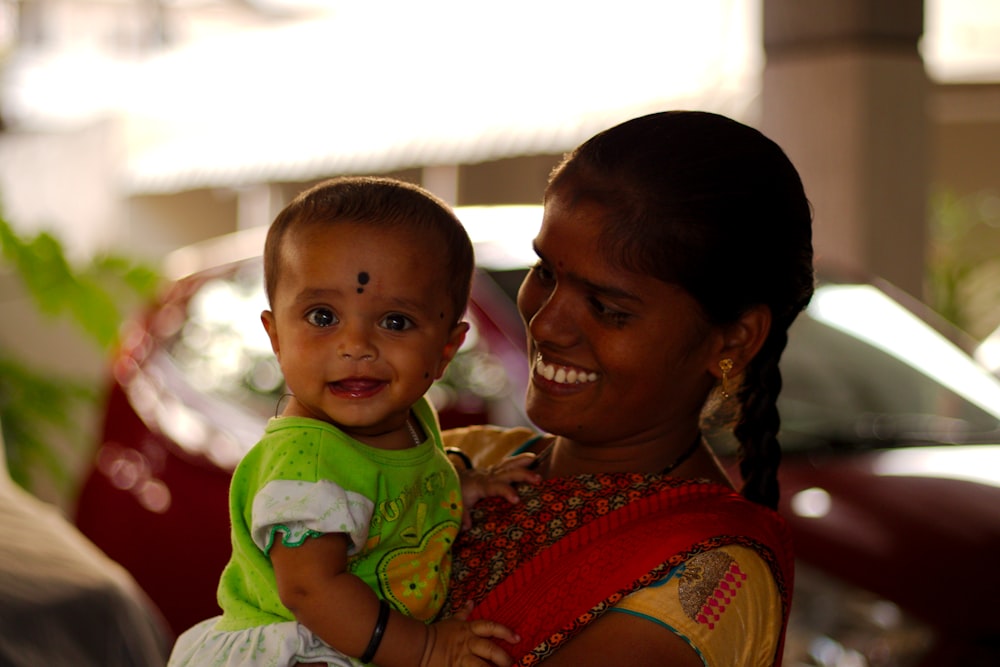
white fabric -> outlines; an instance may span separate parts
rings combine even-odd
[[[266,554],[271,544],[275,530],[282,530],[285,534],[282,542],[287,545],[298,545],[312,533],[344,533],[350,537],[351,543],[348,554],[353,555],[365,545],[374,508],[373,501],[356,492],[346,490],[331,481],[306,482],[283,480],[276,480],[270,482],[255,495],[252,507],[251,534],[255,544]]]
[[[170,658],[169,667],[288,667],[300,662],[324,663],[332,667],[360,667],[364,663],[344,655],[323,642],[304,626],[294,621],[258,626],[238,631],[218,631],[213,628],[220,617],[205,620],[184,632],[177,641]]]

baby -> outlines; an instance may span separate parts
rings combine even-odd
[[[270,307],[261,317],[291,394],[280,416],[270,421],[261,441],[246,454],[234,473],[230,494],[233,554],[222,574],[217,597],[224,613],[183,633],[174,648],[169,665],[356,665],[375,661],[380,667],[427,667],[433,665],[510,665],[510,658],[491,638],[516,643],[517,635],[488,620],[465,621],[464,615],[433,623],[444,603],[450,571],[450,550],[467,507],[489,494],[517,501],[511,482],[538,480],[529,455],[512,458],[487,471],[462,470],[461,480],[442,447],[437,418],[424,395],[459,350],[469,326],[463,319],[474,267],[473,250],[465,230],[448,206],[417,186],[387,178],[347,177],[326,181],[300,194],[277,216],[268,233],[264,253],[266,290]]]

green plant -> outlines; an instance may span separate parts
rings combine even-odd
[[[0,215],[0,257],[17,275],[39,311],[47,317],[67,317],[105,354],[115,345],[128,308],[151,297],[159,282],[158,275],[152,268],[119,255],[101,255],[75,267],[69,262],[61,242],[46,231],[27,238],[17,234],[5,218]],[[0,420],[11,478],[31,490],[36,472],[43,471],[62,489],[72,482],[63,457],[53,443],[61,437],[78,447],[90,446],[90,435],[78,427],[76,419],[82,409],[94,408],[102,393],[86,381],[64,377],[26,365],[10,352],[0,347]]]
[[[1000,245],[1000,196],[994,191],[986,190],[962,196],[950,191],[939,191],[931,199],[931,220],[929,245],[928,280],[930,305],[940,314],[961,329],[978,338],[994,328],[1000,317],[1000,285],[997,281],[1000,263],[996,250]]]

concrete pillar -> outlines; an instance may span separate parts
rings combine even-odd
[[[827,271],[878,275],[918,298],[923,298],[927,234],[929,135],[927,115],[929,84],[917,46],[923,31],[923,0],[763,0],[764,43],[766,59],[763,82],[761,130],[781,144],[800,171],[814,210],[814,240],[818,267]]]
[[[457,204],[459,184],[459,168],[454,165],[425,166],[422,171],[422,186],[439,197],[448,204],[453,206]]]
[[[236,188],[237,206],[236,229],[241,230],[261,226],[268,226],[287,202],[283,199],[283,194],[279,186],[267,183],[262,183],[253,185]]]

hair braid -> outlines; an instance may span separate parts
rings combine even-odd
[[[742,401],[742,416],[733,433],[740,444],[739,449],[740,471],[743,478],[742,494],[749,500],[775,509],[778,503],[779,491],[777,472],[781,457],[781,451],[777,436],[780,426],[780,418],[776,402],[782,386],[782,379],[778,363],[787,342],[786,328],[778,326],[774,328],[761,351],[748,367],[740,397]]]

